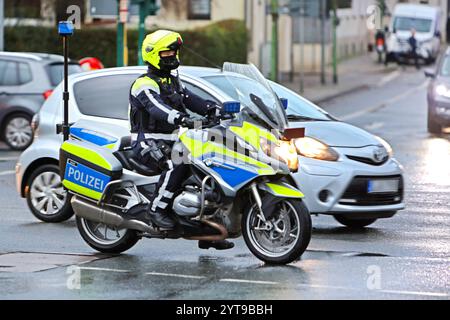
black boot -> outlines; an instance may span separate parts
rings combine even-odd
[[[152,222],[157,226],[162,229],[167,230],[172,230],[174,229],[176,224],[174,219],[172,218],[170,214],[160,212],[156,211],[156,212],[150,210],[149,213],[149,217],[151,221]]]
[[[234,247],[234,243],[230,242],[226,240],[216,241],[210,241],[200,240],[198,243],[199,248],[201,249],[205,249],[214,248],[217,250],[226,250],[231,249]]]

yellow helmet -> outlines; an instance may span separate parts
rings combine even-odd
[[[155,32],[147,35],[142,45],[142,55],[143,61],[157,69],[166,71],[176,69],[180,65],[179,56],[179,50],[183,43],[181,35],[175,32],[166,30],[159,30]],[[170,51],[172,50],[176,51],[176,55],[170,57],[162,58],[159,54],[164,51]]]

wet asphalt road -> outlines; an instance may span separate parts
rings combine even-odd
[[[285,267],[265,266],[250,254],[242,239],[236,241],[236,248],[228,252],[204,251],[198,250],[196,242],[180,241],[143,240],[126,254],[114,257],[97,254],[83,242],[76,229],[74,220],[59,224],[39,223],[28,210],[25,201],[16,195],[13,171],[17,153],[0,150],[0,299],[327,299],[450,299],[450,135],[432,136],[426,132],[426,98],[425,79],[422,73],[412,69],[402,71],[389,82],[324,103],[323,107],[336,116],[382,137],[392,144],[396,157],[405,167],[407,209],[390,219],[379,221],[363,231],[351,231],[341,226],[330,217],[313,217],[314,232],[310,247],[300,261]],[[77,288],[76,275],[80,275],[80,288]]]

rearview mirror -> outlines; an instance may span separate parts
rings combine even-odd
[[[231,114],[236,114],[240,112],[241,110],[241,106],[240,102],[232,101],[228,101],[230,102],[224,102],[222,106],[222,109],[224,113]]]
[[[429,78],[435,78],[436,76],[436,74],[434,70],[430,69],[426,69],[424,72],[425,76]]]

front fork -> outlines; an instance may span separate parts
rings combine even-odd
[[[258,226],[254,228],[256,229],[254,230],[266,231],[270,231],[274,228],[271,222],[267,220],[263,212],[262,207],[262,200],[258,190],[257,184],[253,183],[251,186],[251,191],[259,212],[257,216],[260,220],[261,223],[258,223]]]

